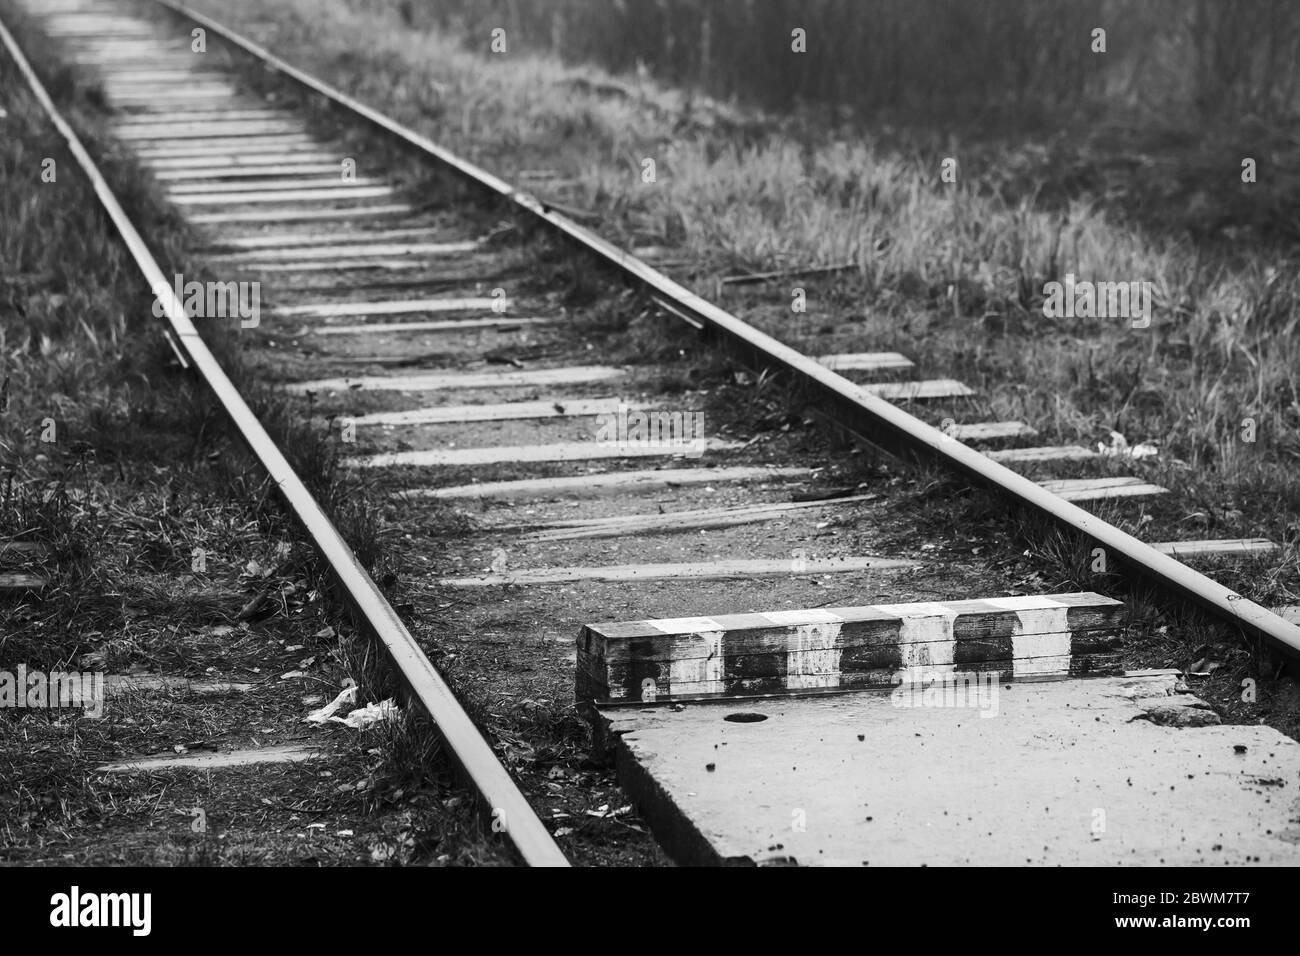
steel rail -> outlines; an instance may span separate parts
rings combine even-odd
[[[859,436],[904,457],[929,458],[960,473],[1016,503],[1096,543],[1132,573],[1164,591],[1190,601],[1222,621],[1238,626],[1248,636],[1260,638],[1294,661],[1300,662],[1300,627],[1288,621],[1051,492],[886,401],[864,392],[849,380],[756,329],[684,287],[641,260],[489,172],[461,158],[422,135],[297,68],[247,38],[174,0],[153,0],[157,4],[219,36],[223,40],[420,153],[434,159],[470,183],[531,216],[647,289],[658,304],[697,327],[719,334],[752,367],[788,372],[807,383],[834,413],[839,423]]]
[[[383,644],[412,696],[434,721],[452,756],[503,826],[503,833],[529,866],[569,866],[568,861],[455,696],[271,438],[208,349],[166,277],[70,125],[64,120],[7,27],[0,21],[0,38],[53,125],[57,128],[143,274],[163,304],[172,334],[196,371],[209,386],[338,579],[357,618]]]

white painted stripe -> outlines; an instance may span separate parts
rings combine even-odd
[[[1019,678],[1029,676],[1068,675],[1071,658],[1071,636],[1068,621],[1069,606],[1042,596],[1015,597],[986,599],[986,603],[1002,609],[1015,611],[1017,617],[1012,634],[1013,676]]]
[[[901,667],[905,672],[918,669],[926,671],[926,677],[948,675],[954,673],[954,660],[955,640],[952,627],[958,613],[942,603],[917,602],[908,604],[884,604],[875,606],[879,611],[900,617],[898,639]]]
[[[695,641],[703,645],[705,653],[673,658],[669,664],[669,688],[687,683],[701,688],[695,693],[723,693],[725,688],[723,679],[724,669],[723,642],[725,634],[720,629],[692,635]]]
[[[1068,676],[1071,659],[1071,635],[1067,633],[1052,634],[1013,634],[1013,676],[1017,678],[1050,675]]]
[[[1031,620],[1036,613],[1040,620],[1055,621],[1054,614],[1060,608],[1067,608],[1070,606],[1049,596],[1037,595],[1019,595],[1006,597],[979,599],[981,603],[993,605],[1003,610],[1013,611],[1022,616],[1022,620]]]
[[[286,391],[299,394],[311,391],[344,391],[356,389],[367,389],[381,391],[425,391],[455,388],[487,388],[561,384],[580,384],[608,380],[622,376],[623,372],[617,368],[597,366],[575,367],[518,371],[468,372],[449,371],[387,376],[365,376],[350,378],[340,378],[288,383],[281,387]]]
[[[324,318],[332,317],[378,315],[391,315],[430,312],[463,311],[490,309],[503,303],[506,309],[513,303],[508,299],[496,299],[489,297],[463,297],[396,300],[383,302],[360,302],[320,303],[282,307],[272,310],[272,315]]]
[[[843,622],[844,617],[824,609],[814,608],[763,612],[762,616],[775,626],[782,627],[794,627],[807,625],[830,624],[838,624]]]
[[[837,646],[842,624],[828,622],[798,625],[791,637],[790,648],[787,653],[785,686],[789,690],[802,690],[835,687],[840,685],[841,649]]]
[[[725,628],[713,618],[707,617],[685,617],[681,618],[649,619],[645,623],[666,634],[675,634],[724,632]]]
[[[715,620],[705,617],[654,620],[646,622],[664,633],[687,636],[693,642],[703,646],[687,654],[677,655],[669,662],[669,687],[687,683],[699,683],[708,688],[704,693],[722,693],[724,689],[723,680],[723,650],[724,630]]]

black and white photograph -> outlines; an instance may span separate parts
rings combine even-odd
[[[1232,947],[1287,913],[1257,894],[1300,863],[1300,5],[1272,0],[0,0],[0,875],[35,899],[22,920],[90,940],[194,933],[182,892],[222,898],[222,917],[243,922],[274,896],[299,916],[271,916],[268,940],[331,940],[330,920],[380,919],[389,891],[464,920],[476,894],[554,892],[548,930],[574,943],[645,892],[697,895],[689,869],[814,868],[890,917],[945,898],[977,917],[1023,908],[1026,931],[1172,941],[1192,932]],[[512,875],[536,866],[599,871],[586,886]],[[639,872],[614,896],[609,869]]]

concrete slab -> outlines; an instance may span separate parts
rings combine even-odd
[[[1174,694],[1176,675],[994,685],[996,706],[927,706],[898,691],[672,706],[605,708],[596,715],[614,749],[620,777],[666,850],[681,863],[761,865],[1300,865],[1300,744],[1265,726],[1182,726],[1159,717],[1161,709],[1208,713],[1191,695]]]

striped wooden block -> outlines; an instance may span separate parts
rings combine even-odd
[[[1118,667],[1125,612],[1124,604],[1092,592],[960,601],[803,610],[586,625],[578,637],[577,695],[578,701],[632,701],[825,692],[897,685],[913,674],[947,675],[970,671],[997,671],[1000,679],[1041,679],[1113,672]]]

